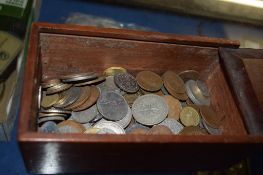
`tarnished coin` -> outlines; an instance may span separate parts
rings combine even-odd
[[[114,81],[119,88],[126,92],[130,93],[134,93],[138,91],[139,89],[139,87],[136,80],[131,74],[127,73],[122,73],[114,75]]]
[[[88,108],[94,104],[95,104],[100,95],[100,93],[97,87],[95,86],[91,86],[91,94],[89,98],[81,105],[71,110],[76,111],[80,111],[84,110]]]
[[[91,90],[90,86],[82,86],[84,87],[79,87],[80,91],[80,94],[76,101],[70,105],[65,108],[65,109],[70,110],[72,110],[79,107],[80,106],[86,102],[91,95]]]
[[[211,107],[207,106],[201,106],[200,109],[200,113],[202,117],[206,124],[213,128],[219,128],[222,124],[224,120],[224,116],[222,115],[218,115]]]
[[[115,122],[119,124],[124,128],[126,128],[129,124],[131,122],[132,116],[132,112],[129,106],[128,108],[128,112],[127,115],[122,119]]]
[[[136,79],[137,81],[139,86],[143,89],[147,91],[156,91],[160,90],[163,84],[163,82],[160,76],[157,74],[153,72],[149,71],[142,71],[137,74]]]
[[[161,90],[153,92],[149,91],[146,91],[142,89],[141,89],[137,92],[142,92],[140,93],[144,95],[149,94],[156,94],[154,95],[164,96],[163,92]]]
[[[115,135],[116,134],[125,134],[125,131],[118,123],[110,121],[100,121],[94,125],[95,128],[104,129],[108,129],[113,131]]]
[[[171,118],[178,120],[179,120],[180,112],[182,108],[180,101],[176,99],[170,95],[165,95],[164,98],[166,102],[168,105],[168,116],[166,117]]]
[[[171,71],[167,71],[163,74],[162,78],[163,76],[164,85],[167,90],[171,95],[178,94],[182,94],[186,92],[184,83],[183,81],[175,72]]]
[[[203,96],[203,95],[200,90],[197,86],[196,82],[192,80],[190,80],[186,82],[186,91],[188,96],[194,104],[201,105],[205,105],[209,106],[210,104],[210,98],[208,97]]]
[[[136,121],[142,124],[147,125],[154,125],[159,123],[163,121],[166,117],[168,113],[168,106],[164,99],[164,98],[154,94],[149,94],[141,96],[140,97],[136,99],[132,106],[132,113]]]
[[[197,126],[187,126],[189,127],[184,127],[180,132],[179,134],[182,135],[206,135],[209,134],[205,131],[207,130],[202,129]]]
[[[78,87],[74,87],[73,85],[73,87],[63,92],[62,92],[64,96],[65,97],[63,102],[59,103],[57,103],[54,105],[55,107],[64,108],[69,106],[75,102],[76,102],[80,95],[81,91],[82,90]]]
[[[155,125],[157,126],[153,126],[150,130],[148,130],[147,134],[152,135],[170,135],[174,133],[166,126],[162,125]]]
[[[176,120],[171,118],[166,118],[164,121],[159,124],[159,125],[163,125],[167,127],[175,134],[177,134],[184,128],[183,125]]]
[[[127,134],[136,134],[134,135],[141,134],[147,134],[149,129],[150,128],[145,129],[147,128],[136,128],[132,130]]]
[[[58,94],[55,94],[51,95],[47,95],[43,96],[42,100],[41,101],[41,106],[44,108],[48,108],[55,104],[59,99],[59,98]]]
[[[189,80],[195,80],[199,79],[200,75],[199,72],[198,72],[194,70],[186,70],[181,72],[177,75],[185,82],[187,82]]]
[[[40,112],[38,118],[42,118],[47,117],[57,116],[65,118],[67,117],[67,114],[61,113],[44,113]]]
[[[96,73],[92,72],[89,72],[85,73],[81,73],[73,74],[65,75],[60,77],[63,82],[68,83],[73,82],[71,83],[82,81],[87,81],[92,80],[97,78],[99,76]]]
[[[65,121],[64,121],[58,124],[59,133],[81,133],[85,132],[86,129],[83,125],[72,120],[67,120]]]
[[[109,67],[111,68],[107,68],[104,72],[104,75],[107,76],[113,76],[117,74],[123,73],[127,73],[127,70],[125,68],[119,67]]]
[[[97,133],[101,130],[98,128],[93,127],[86,129],[87,130],[83,133],[88,134],[99,134]]]
[[[136,99],[142,95],[139,90],[138,92],[131,94],[127,93],[123,95],[124,98],[127,102],[130,107],[132,107],[132,105]]]
[[[59,79],[47,79],[49,80],[45,80],[41,83],[41,87],[44,89],[46,89],[52,87],[56,85],[61,84],[61,80]]]
[[[81,124],[85,127],[86,130],[90,128],[92,128],[92,124],[90,123],[83,123],[85,124]]]
[[[114,81],[114,76],[107,76],[105,81],[97,85],[97,86],[101,92],[102,93],[110,91],[112,91],[116,92],[121,93],[121,91],[116,85]]]
[[[205,82],[200,80],[196,80],[196,85],[197,87],[200,91],[203,96],[207,97],[211,96],[210,95],[208,88],[205,83]]]
[[[209,134],[216,135],[220,135],[222,132],[220,128],[213,128],[207,125],[207,124],[203,119],[203,124],[204,128],[208,131]]]
[[[78,86],[76,87],[80,86],[84,86],[96,84],[100,82],[105,81],[105,77],[103,76],[101,76],[97,78],[92,80],[79,83],[75,84],[75,86]]]
[[[149,129],[149,128],[139,123],[135,123],[137,122],[134,123],[125,129],[126,133],[131,133],[135,134],[139,132],[141,133],[143,130],[146,131],[150,130]],[[143,134],[146,134],[146,132],[143,132]],[[134,130],[138,130],[139,131],[134,131]]]
[[[44,133],[57,133],[59,132],[58,127],[56,123],[52,121],[47,121],[49,122],[45,122],[41,127],[39,127],[38,131]]]
[[[37,124],[41,124],[40,125],[45,122],[49,121],[60,122],[65,120],[65,118],[61,116],[57,115],[59,116],[51,116],[39,118],[37,122],[39,123]]]
[[[55,85],[51,87],[47,88],[46,94],[48,95],[58,93],[66,90],[73,86],[72,84],[67,84],[61,83],[56,85]]]
[[[190,107],[185,107],[181,110],[180,115],[180,120],[184,126],[195,126],[199,125],[200,121],[200,117],[199,114],[194,108]]]
[[[107,119],[112,120],[114,121],[123,119],[127,114],[128,112],[128,105],[124,98],[119,94],[115,92],[105,92],[107,93],[102,93],[97,102],[97,106],[100,113]]]
[[[72,112],[71,118],[75,121],[79,123],[87,123],[91,121],[95,118],[98,113],[98,110],[96,104],[95,104],[89,108],[82,111],[74,112]]]
[[[164,84],[161,88],[162,93],[165,95],[169,95],[169,93],[165,87],[164,88]]]

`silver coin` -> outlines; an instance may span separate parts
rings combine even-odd
[[[171,118],[166,118],[164,121],[159,124],[159,125],[163,125],[168,127],[174,134],[178,134],[184,127],[183,125],[176,120]]]
[[[97,123],[94,126],[94,128],[105,129],[111,130],[115,133],[113,134],[125,134],[125,131],[118,123],[110,121],[101,121]]]
[[[59,108],[52,107],[52,108],[47,109],[41,108],[40,112],[43,113],[53,113],[66,114],[70,115],[71,113],[71,111],[66,110]]]
[[[68,83],[72,82],[73,84],[73,82],[86,81],[93,80],[97,78],[99,76],[96,73],[92,72],[88,73],[80,74],[74,74],[66,76],[65,76],[61,78],[63,82]]]
[[[79,97],[81,93],[81,89],[78,87],[73,87],[69,89],[68,88],[67,94],[68,92],[68,95],[64,102],[61,104],[56,104],[56,107],[63,108],[64,108],[74,103]]]
[[[124,91],[130,93],[134,93],[138,91],[139,89],[139,87],[136,80],[131,74],[127,73],[120,73],[115,75],[114,76],[114,81],[119,88]]]
[[[161,90],[164,95],[169,95],[169,93],[165,87],[163,86],[165,85],[162,85]]]
[[[95,118],[98,113],[98,110],[96,104],[87,109],[82,111],[76,112],[72,112],[71,118],[75,121],[79,123],[87,123],[91,121]]]
[[[186,91],[188,96],[194,104],[201,105],[208,105],[209,107],[210,103],[210,98],[207,98],[202,95],[200,91],[199,92],[195,89],[199,88],[197,87],[195,81],[191,80],[188,80],[185,85],[186,87]]]
[[[39,118],[38,120],[38,124],[40,124],[44,122],[51,121],[63,121],[66,119],[64,117],[60,116],[50,116],[48,117]]]
[[[203,121],[202,122],[202,123],[204,127],[208,132],[209,133],[213,135],[220,135],[222,133],[221,129],[217,128],[213,128],[209,126]]]
[[[115,131],[108,128],[101,128],[103,129],[98,129],[100,130],[96,133],[99,134],[116,134]]]
[[[58,127],[59,133],[80,133],[79,129],[76,128],[69,125],[63,125],[65,126]]]
[[[134,124],[130,126],[125,129],[126,133],[130,133],[131,132],[135,129],[140,128],[144,129],[149,130],[150,128],[139,123],[137,123],[135,122]]]
[[[86,129],[92,128],[92,127],[91,123],[85,123],[83,124],[82,124],[85,128]]]
[[[127,114],[128,112],[128,105],[124,98],[119,94],[115,92],[105,92],[107,93],[102,93],[98,100],[97,101],[97,106],[99,111],[106,119],[115,121],[123,119]]]
[[[208,88],[205,83],[204,81],[198,80],[196,82],[196,86],[198,87],[201,92],[203,96],[208,97],[210,96]]]
[[[42,93],[42,88],[43,87],[39,86],[38,93],[38,109],[42,108],[41,107]],[[0,94],[1,94],[1,93],[0,92]]]
[[[118,121],[115,122],[119,124],[124,128],[126,128],[129,124],[131,122],[132,116],[132,112],[129,106],[128,108],[128,112],[126,116],[122,119]]]
[[[154,125],[159,123],[163,121],[166,117],[168,113],[168,106],[164,99],[164,98],[154,94],[149,94],[141,96],[135,100],[132,106],[132,113],[136,121],[142,124],[147,125]]]
[[[98,112],[98,113],[93,120],[90,121],[90,123],[95,123],[101,120],[103,117],[101,114],[101,113]]]
[[[40,127],[39,127],[38,131],[44,133],[57,133],[59,132],[58,127],[56,123],[52,121],[48,121],[46,122]]]

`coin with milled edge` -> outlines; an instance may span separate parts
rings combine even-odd
[[[200,76],[199,72],[198,72],[194,70],[186,70],[181,72],[177,75],[185,82],[187,82],[189,80],[197,80]]]
[[[122,73],[114,75],[114,81],[117,86],[124,91],[130,93],[134,93],[138,91],[139,89],[139,87],[136,80],[131,74],[127,73]]]
[[[180,101],[176,99],[170,95],[165,95],[164,98],[166,102],[168,105],[168,116],[166,117],[171,118],[178,120],[179,120],[180,110],[181,112],[182,107]]]
[[[126,128],[129,124],[131,122],[132,116],[132,112],[129,106],[128,108],[128,112],[127,115],[122,119],[115,122],[119,124],[124,128]]]
[[[76,112],[72,112],[72,114],[71,118],[75,121],[79,123],[87,123],[91,121],[95,118],[98,113],[98,112],[96,104],[95,104],[89,108],[82,111]]]
[[[199,114],[194,108],[190,107],[185,107],[181,110],[180,115],[180,120],[184,126],[195,126],[199,125],[200,121],[200,117]]]
[[[148,95],[139,96],[141,97],[137,98],[132,106],[132,113],[136,121],[142,124],[147,125],[154,125],[159,123],[163,121],[166,117],[168,113],[168,106],[164,99],[164,98],[154,94],[146,94]]]
[[[85,132],[86,128],[81,124],[71,120],[67,120],[65,121],[64,121],[58,124],[59,133],[81,133]]]
[[[183,125],[176,120],[171,118],[166,118],[164,121],[159,124],[159,125],[163,125],[168,127],[174,134],[178,134],[184,127]]]
[[[48,121],[46,122],[42,125],[42,126],[38,128],[38,131],[44,133],[57,133],[59,132],[58,127],[56,123],[52,121]]]
[[[113,131],[115,135],[116,134],[125,134],[125,131],[118,123],[110,121],[101,121],[97,123],[93,126],[96,128],[103,129],[108,129]]]
[[[107,68],[104,72],[104,75],[107,76],[114,76],[116,74],[123,73],[127,73],[127,70],[125,68],[119,67],[109,67],[111,68]]]
[[[149,71],[142,71],[137,74],[136,79],[138,83],[139,86],[143,89],[147,91],[156,91],[160,90],[163,84],[162,78],[157,74],[153,72]]]
[[[43,96],[42,100],[41,101],[41,106],[44,108],[48,108],[55,104],[59,99],[59,98],[58,94],[55,94],[51,95],[47,95]]]
[[[115,92],[105,92],[107,93],[102,93],[97,102],[97,106],[99,111],[106,119],[115,121],[123,119],[127,114],[128,112],[128,105],[124,98],[119,94]]]
[[[147,134],[152,135],[170,135],[174,133],[166,126],[162,125],[156,125],[154,126],[149,130],[148,130]]]

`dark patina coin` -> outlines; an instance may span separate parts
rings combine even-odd
[[[114,75],[114,81],[118,87],[124,91],[128,92],[129,93],[134,93],[138,91],[139,89],[139,87],[136,80],[131,74],[127,73],[122,73]]]

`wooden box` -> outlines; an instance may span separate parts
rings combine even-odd
[[[224,168],[254,152],[262,148],[263,138],[262,136],[249,133],[241,113],[226,79],[219,56],[219,47],[238,48],[239,43],[235,41],[202,37],[180,36],[168,34],[114,29],[102,29],[91,27],[38,23],[32,25],[29,50],[24,79],[22,101],[20,109],[20,117],[18,133],[18,141],[28,172],[49,174],[54,173],[98,171],[162,171],[216,169]],[[222,135],[183,136],[179,135],[162,136],[150,135],[95,135],[73,134],[45,134],[36,132],[37,102],[38,90],[41,80],[69,73],[88,71],[101,72],[110,66],[118,66],[125,67],[133,74],[143,70],[151,70],[160,74],[169,69],[178,73],[183,70],[192,69],[199,71],[210,88],[212,105],[219,114],[225,115],[226,119],[222,127],[223,131]]]

